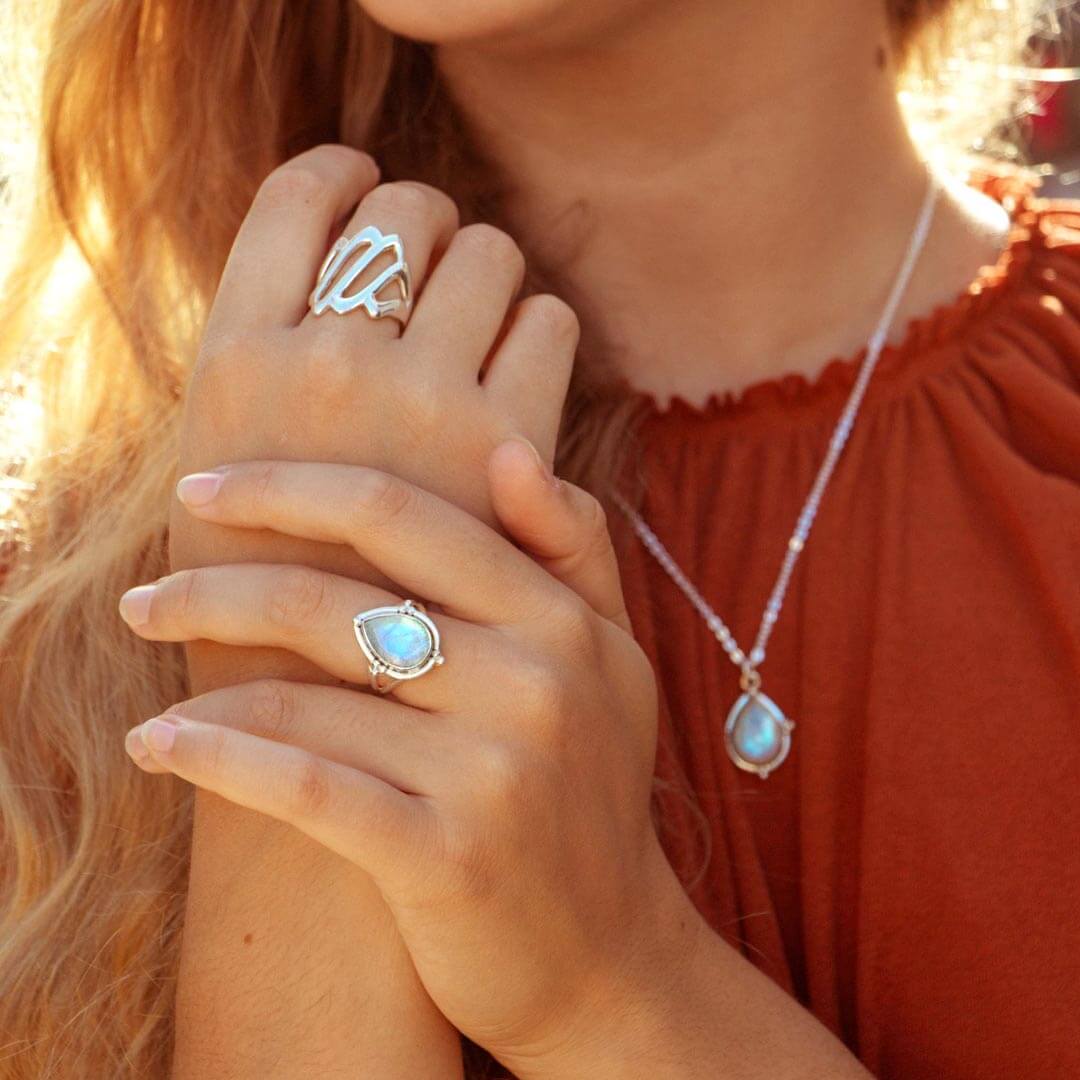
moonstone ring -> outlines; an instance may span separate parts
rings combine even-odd
[[[421,605],[406,599],[401,605],[374,608],[356,615],[353,620],[356,638],[370,666],[371,687],[380,693],[388,693],[401,681],[419,677],[444,662],[438,629]]]

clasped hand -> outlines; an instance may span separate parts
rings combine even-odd
[[[382,415],[369,463],[224,459],[179,481],[177,496],[192,521],[327,545],[359,555],[376,584],[311,566],[257,561],[195,566],[126,593],[120,610],[133,630],[148,640],[280,647],[309,660],[338,681],[330,685],[263,678],[200,694],[131,729],[125,745],[143,770],[170,773],[293,826],[369,872],[389,905],[426,989],[452,1024],[526,1076],[533,1061],[574,1057],[574,1047],[607,1037],[630,1044],[679,962],[668,925],[685,928],[689,907],[658,845],[649,814],[658,707],[652,669],[630,632],[603,511],[587,493],[554,479],[534,442],[553,439],[566,375],[528,380],[521,364],[568,351],[553,320],[518,317],[491,359],[520,271],[504,267],[494,306],[467,327],[447,316],[443,384],[454,411],[454,431],[433,411],[430,372],[411,382],[401,376],[405,342],[439,333],[439,311],[453,311],[454,294],[484,295],[458,275],[479,246],[449,239],[402,338],[360,315],[325,318],[316,328],[293,292],[309,287],[326,235],[308,236],[303,272],[273,280],[279,304],[264,304],[264,319],[292,312],[292,339],[273,329],[278,354],[306,334],[305,355],[314,356],[350,330],[367,335],[362,363],[368,432]],[[367,690],[368,662],[354,639],[353,616],[410,597],[427,603],[441,633],[444,664],[380,697]],[[285,189],[258,198],[227,268],[208,337],[236,349],[237,323],[251,324],[259,304],[239,304],[262,235]],[[416,449],[408,468],[433,474],[432,484],[413,482],[378,460]],[[323,234],[350,198],[347,175],[317,220]],[[309,178],[342,150],[322,147],[306,165]],[[318,371],[333,370],[341,394],[350,369],[321,355]],[[482,462],[470,492],[459,490],[470,453]],[[423,257],[434,265],[441,244],[429,234]],[[404,416],[413,418],[397,446],[393,425]],[[418,386],[423,407],[409,408],[410,385]],[[366,166],[355,155],[353,189]],[[486,359],[493,389],[478,373]]]

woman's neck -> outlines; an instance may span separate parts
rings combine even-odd
[[[683,0],[678,4],[646,4],[640,15],[575,39],[443,46],[438,56],[446,79],[483,145],[512,181],[510,216],[520,235],[565,275],[615,349],[615,360],[631,383],[664,399],[674,393],[693,401],[794,370],[811,376],[833,355],[855,352],[871,333],[910,232],[926,185],[926,172],[908,137],[896,100],[882,5],[836,0],[717,3],[713,0]],[[1002,242],[1003,221],[965,198],[943,200],[931,241],[896,324],[956,294]]]

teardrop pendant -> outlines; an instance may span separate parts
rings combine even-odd
[[[727,751],[733,763],[742,770],[755,773],[763,780],[782,763],[788,755],[791,744],[791,733],[795,725],[767,695],[756,689],[742,693],[730,710],[725,726],[725,742]]]

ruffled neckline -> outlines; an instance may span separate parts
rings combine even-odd
[[[1038,178],[1017,171],[973,173],[968,182],[1000,203],[1008,212],[1011,224],[1007,240],[996,262],[981,267],[972,282],[951,301],[944,302],[925,314],[910,319],[901,338],[883,347],[874,374],[874,382],[880,385],[910,371],[914,360],[936,354],[944,347],[964,341],[975,326],[1003,308],[1023,290],[1036,255],[1045,245],[1048,220],[1054,208],[1053,201],[1037,198]],[[865,345],[853,355],[832,357],[813,377],[795,372],[763,379],[740,389],[715,392],[700,406],[674,394],[664,407],[652,393],[631,388],[630,393],[640,402],[642,418],[648,423],[690,423],[733,419],[767,411],[800,409],[824,401],[830,401],[851,389],[867,350]]]

